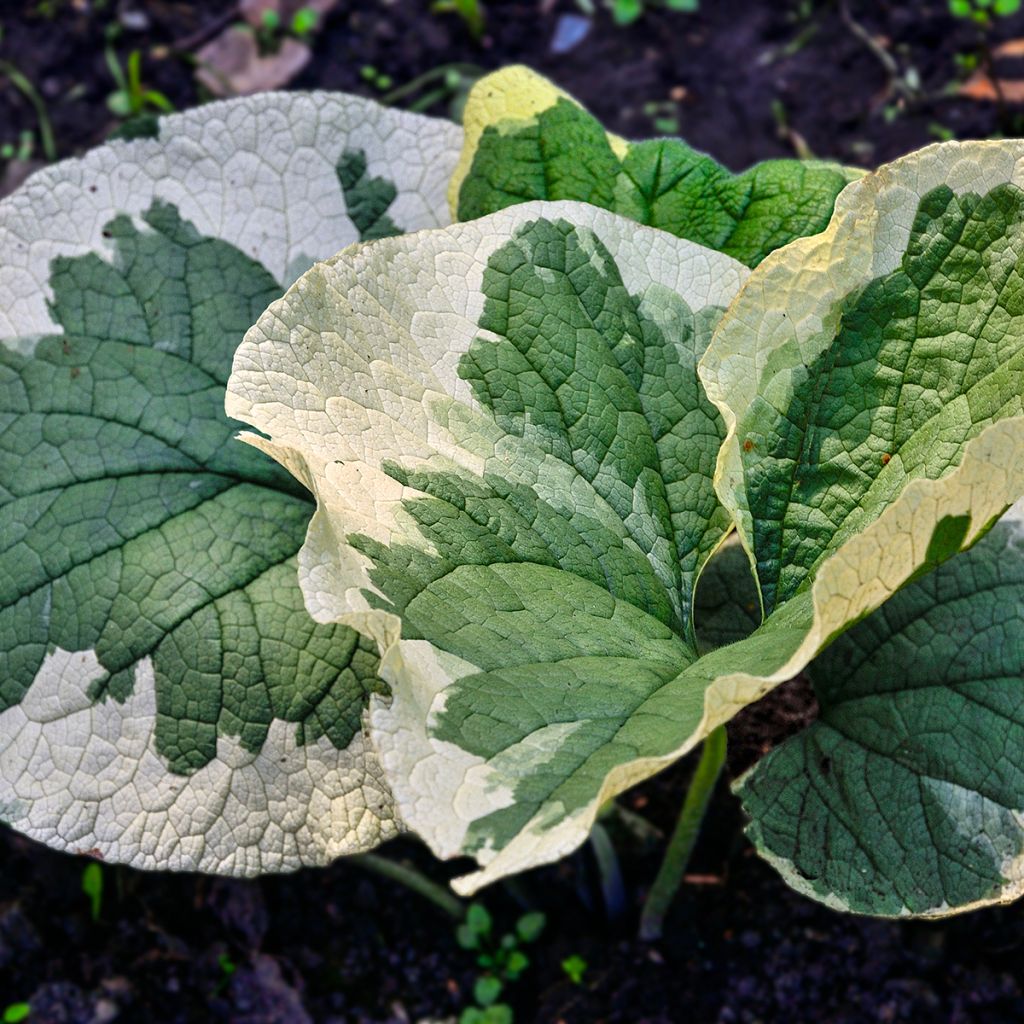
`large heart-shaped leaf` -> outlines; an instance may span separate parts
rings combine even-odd
[[[483,869],[458,884],[466,891],[513,871],[557,858],[584,840],[603,801],[678,758],[737,710],[802,669],[817,652],[915,576],[973,542],[1024,488],[1023,424],[1012,408],[965,432],[956,461],[906,478],[839,543],[825,547],[806,582],[778,599],[765,623],[748,638],[698,658],[691,623],[694,581],[728,526],[712,496],[709,461],[723,429],[685,375],[743,272],[723,256],[587,206],[529,203],[452,229],[377,242],[315,268],[258,323],[239,350],[229,388],[229,411],[271,437],[251,439],[312,485],[319,505],[300,563],[306,602],[319,620],[348,622],[378,639],[391,697],[374,700],[371,731],[404,819],[442,856],[472,853]],[[724,381],[735,347],[759,343],[757,299],[782,256],[756,270],[733,307],[749,312],[751,329],[742,336],[730,311],[704,363],[725,423],[734,432],[738,413]],[[718,492],[736,508],[730,451],[720,457]],[[852,195],[870,206],[881,186],[902,174],[897,164]],[[901,198],[915,209],[920,198],[907,185]]]
[[[817,233],[827,226],[838,192],[863,172],[819,161],[768,160],[736,175],[679,139],[656,139],[632,143],[606,133],[600,123],[574,100],[546,80],[524,67],[509,67],[482,78],[472,89],[464,112],[465,146],[448,195],[457,220],[470,220],[522,202],[534,200],[581,200],[726,253],[753,268],[770,252],[796,238]]]
[[[316,624],[304,609],[295,564],[312,509],[305,488],[264,456],[237,442],[222,405],[232,355],[243,334],[296,273],[351,241],[444,222],[443,187],[458,150],[459,131],[448,124],[396,113],[356,98],[281,94],[219,104],[161,120],[157,138],[115,143],[41,173],[0,206],[4,264],[0,269],[0,697],[0,815],[14,827],[51,844],[141,866],[248,874],[314,863],[373,845],[398,829],[392,800],[362,730],[368,695],[381,689],[374,644],[347,627]]]

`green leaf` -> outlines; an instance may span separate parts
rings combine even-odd
[[[99,863],[91,862],[85,867],[82,877],[82,891],[89,901],[91,917],[94,922],[98,921],[101,915],[104,884],[102,868]]]
[[[530,961],[527,955],[518,949],[511,951],[504,967],[506,976],[511,980],[515,980],[529,967]]]
[[[1019,682],[1024,674],[1024,649],[1019,632],[1019,610],[1024,600],[1021,522],[1006,520],[973,548],[905,589],[815,660],[810,669],[820,705],[820,720],[764,757],[736,786],[751,821],[748,831],[758,848],[797,890],[840,909],[886,916],[941,916],[1015,898],[1024,888],[1024,703]]]
[[[460,164],[450,187],[450,200],[459,220],[468,220],[529,200],[582,200],[726,253],[752,267],[790,240],[822,231],[828,223],[837,194],[859,172],[827,163],[780,160],[766,161],[737,176],[677,138],[631,143],[606,134],[599,122],[549,82],[525,68],[513,66],[484,77],[472,90],[465,112],[466,140]]]
[[[581,984],[588,967],[587,961],[576,953],[560,962],[562,969],[571,982],[577,985]]]
[[[722,432],[696,381],[695,366],[717,317],[745,274],[728,258],[583,205],[567,204],[541,220],[526,206],[447,232],[380,241],[321,265],[262,319],[238,354],[228,400],[230,411],[273,438],[266,446],[287,464],[304,466],[320,503],[302,562],[307,603],[322,617],[347,622],[392,646],[395,617],[401,617],[404,644],[394,666],[410,698],[420,680],[433,687],[463,679],[446,712],[460,715],[479,698],[502,722],[476,736],[454,738],[475,757],[506,739],[517,747],[506,763],[528,780],[527,767],[544,765],[552,742],[593,727],[587,746],[599,746],[615,733],[612,708],[634,705],[693,660],[691,611],[696,576],[728,527],[715,502],[711,473]],[[358,280],[430,281],[440,272],[462,292],[419,292],[388,312]],[[539,789],[502,815],[512,836],[548,796]],[[419,758],[424,751],[386,731],[387,759]],[[395,340],[395,365],[382,361],[375,324],[385,317]],[[466,826],[448,814],[414,826],[439,836]],[[608,705],[592,726],[571,710]],[[368,374],[332,376],[327,367],[365,366]],[[494,687],[509,692],[509,717],[489,694]],[[269,402],[268,372],[282,388]],[[450,274],[451,266],[480,267],[474,274]],[[317,333],[291,326],[317,324]]]
[[[885,510],[913,479],[942,479],[961,463],[966,446],[990,425],[1024,413],[1024,283],[1019,270],[1024,244],[1024,192],[1011,181],[1018,144],[951,143],[934,146],[897,162],[851,187],[842,197],[829,230],[819,238],[795,243],[769,264],[729,311],[706,355],[701,370],[707,389],[731,427],[719,461],[720,495],[736,519],[741,538],[752,553],[766,615],[812,583],[816,568]],[[935,535],[927,563],[934,564],[961,548],[965,534],[985,524],[969,516],[952,536]]]
[[[31,1014],[31,1007],[29,1003],[23,1002],[9,1004],[4,1010],[3,1019],[4,1024],[21,1024],[21,1022],[28,1020]]]
[[[459,946],[464,949],[470,951],[478,949],[480,945],[480,939],[478,933],[467,924],[460,924],[456,930],[456,939]]]
[[[490,935],[492,928],[492,918],[486,907],[478,903],[472,903],[467,912],[465,926],[474,937],[479,940]]]
[[[643,6],[641,0],[613,0],[612,9],[612,15],[615,22],[621,26],[626,26],[633,23],[640,17],[643,12]]]
[[[478,978],[474,986],[474,1000],[482,1007],[488,1007],[495,1003],[502,993],[504,986],[500,979],[492,975]]]
[[[955,459],[902,478],[874,504],[847,510],[798,585],[771,596],[769,617],[751,635],[699,657],[691,621],[695,581],[729,528],[711,497],[713,453],[721,433],[686,373],[740,273],[727,258],[589,206],[568,203],[517,206],[466,225],[370,244],[316,267],[256,325],[236,357],[228,410],[273,439],[257,442],[306,474],[319,500],[300,565],[306,601],[320,617],[350,624],[377,639],[391,696],[372,700],[369,729],[403,818],[442,857],[473,855],[481,870],[454,883],[465,894],[509,873],[559,858],[585,840],[601,807],[615,795],[678,759],[745,705],[802,670],[813,656],[911,580],[977,539],[1024,489],[1024,418],[1013,414],[1021,395],[959,437]],[[763,477],[744,478],[735,424],[769,399],[786,403],[793,375],[815,361],[777,357],[762,337],[809,329],[826,319],[788,321],[770,305],[780,280],[798,314],[816,302],[802,258],[827,253],[831,233],[774,256],[756,270],[721,322],[703,365],[729,432],[715,487],[743,526]],[[828,306],[853,269],[892,261],[891,243],[875,255],[870,227],[879,210],[911,228],[919,197],[901,180],[927,177],[899,162],[846,193],[836,221],[852,240],[853,264],[838,257],[821,269],[818,301]],[[984,180],[985,159],[1013,168],[1005,150],[982,145],[978,161],[968,149],[958,174]],[[786,534],[800,557],[820,536],[812,507]],[[823,446],[845,436],[841,420],[820,431]],[[948,453],[957,436],[947,422],[935,451]]]
[[[698,648],[703,652],[746,639],[761,623],[760,603],[755,579],[750,567],[749,557],[735,536],[731,536],[710,560],[701,576],[695,599],[695,617]]]
[[[80,160],[48,168],[0,206],[0,237],[6,253],[0,279],[0,520],[0,810],[10,825],[56,846],[142,866],[247,874],[314,863],[376,844],[397,831],[393,804],[362,728],[369,693],[381,690],[374,642],[346,627],[315,622],[304,608],[295,566],[312,507],[304,486],[262,454],[237,442],[222,403],[234,349],[266,304],[280,295],[287,276],[357,237],[334,167],[349,141],[373,157],[417,154],[408,165],[395,159],[394,215],[413,228],[443,219],[441,168],[424,175],[423,157],[454,162],[452,130],[427,120],[399,116],[365,101],[294,94],[217,104],[160,121],[159,136],[104,146]],[[190,222],[169,195],[193,211]]]
[[[531,943],[539,939],[546,925],[546,916],[541,912],[534,911],[521,916],[516,925],[516,932],[518,937],[522,942]]]

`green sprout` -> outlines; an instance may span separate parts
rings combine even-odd
[[[85,867],[82,877],[82,891],[88,898],[90,902],[90,911],[93,922],[97,922],[101,916],[104,882],[101,865],[93,860]]]
[[[957,17],[972,21],[986,29],[992,26],[992,17],[1006,17],[1017,13],[1021,6],[1021,0],[949,0],[949,7],[950,13]]]
[[[314,33],[319,25],[319,14],[311,8],[300,8],[293,16],[291,23],[291,34],[300,39],[305,39]]]
[[[580,985],[587,970],[589,965],[585,959],[577,954],[573,954],[561,962],[561,968],[566,975],[573,984]]]
[[[482,37],[485,27],[485,14],[483,6],[480,0],[435,0],[431,7],[433,13],[454,13],[461,18],[473,38],[478,40]]]
[[[379,71],[374,65],[363,65],[360,70],[360,76],[373,87],[381,91],[389,90],[393,85],[393,79],[388,75]]]
[[[129,55],[124,69],[112,46],[108,43],[105,52],[106,63],[117,87],[107,98],[107,106],[118,118],[127,119],[143,116],[151,110],[163,112],[173,112],[174,106],[162,92],[148,88],[143,84],[141,74],[141,51],[133,50]]]
[[[511,1006],[497,1002],[508,984],[519,979],[531,962],[520,946],[535,942],[541,935],[546,923],[545,914],[538,912],[529,912],[518,919],[514,932],[506,933],[499,939],[494,930],[492,916],[483,904],[475,903],[469,906],[464,922],[457,928],[456,937],[461,948],[477,953],[476,962],[486,973],[479,977],[474,986],[474,999],[477,1005],[464,1010],[459,1019],[459,1024],[511,1024],[513,1017]]]
[[[655,0],[606,0],[606,6],[610,9],[613,20],[618,26],[626,26],[638,21],[648,7],[658,6]],[[661,0],[660,5],[669,10],[688,13],[697,13],[700,5],[699,0]]]

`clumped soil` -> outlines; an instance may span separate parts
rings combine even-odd
[[[477,42],[456,17],[431,14],[427,3],[339,3],[314,42],[313,60],[291,86],[380,94],[360,70],[369,65],[398,85],[454,61],[487,69],[520,60],[551,76],[623,135],[638,137],[667,131],[666,118],[691,142],[736,170],[765,157],[809,152],[868,167],[940,138],[1024,134],[1020,109],[956,97],[957,55],[976,52],[977,32],[948,15],[946,2],[850,2],[853,19],[919,92],[908,99],[837,2],[705,0],[698,15],[673,14],[654,5],[636,25],[622,30],[600,9],[586,38],[566,54],[550,47],[560,18],[580,13],[573,2],[490,3],[486,35]],[[610,825],[622,858],[625,907],[610,920],[589,850],[484,895],[503,928],[527,906],[545,910],[549,923],[523,979],[509,991],[519,1021],[634,1024],[765,1022],[993,1024],[1024,1021],[1024,913],[1017,907],[991,909],[937,924],[876,921],[837,915],[791,892],[744,842],[739,810],[723,784],[710,810],[690,872],[661,943],[646,946],[635,939],[636,917],[660,849]],[[80,884],[86,859],[57,853],[0,829],[0,1005],[30,999],[33,1022],[196,1022],[402,1022],[455,1016],[469,1004],[476,967],[456,943],[452,921],[426,901],[350,864],[251,881],[143,873],[107,866],[99,919],[94,921]],[[123,59],[134,48],[144,52],[144,80],[181,108],[201,101],[189,63],[200,42],[233,18],[234,3],[28,1],[0,4],[0,53],[34,83],[45,102],[61,157],[100,142],[117,125],[105,102],[114,87],[104,56],[107,27],[128,11],[144,14],[112,44]],[[813,693],[800,680],[781,689],[731,724],[728,774],[734,776],[814,716]],[[684,763],[629,794],[626,805],[668,831],[693,764]],[[0,145],[38,127],[34,108],[8,80],[0,80]],[[387,850],[442,880],[456,873],[405,840]],[[1001,20],[992,42],[1024,36],[1024,17]],[[559,965],[574,954],[589,963],[581,984],[572,984]],[[428,109],[445,115],[451,97],[439,97]],[[1004,62],[998,71],[1012,79],[1017,69]]]

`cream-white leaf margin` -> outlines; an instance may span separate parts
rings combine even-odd
[[[907,249],[921,197],[940,185],[948,186],[955,194],[975,193],[982,195],[1007,182],[1024,188],[1024,141],[940,142],[899,159],[848,185],[838,196],[828,229],[818,235],[797,240],[769,255],[726,312],[700,365],[700,376],[710,399],[719,409],[727,428],[716,471],[716,487],[721,503],[729,510],[747,551],[753,551],[753,522],[747,502],[737,422],[760,392],[770,395],[788,386],[789,370],[811,364],[836,336],[843,305],[837,300],[898,269]]]
[[[50,264],[55,257],[114,253],[102,230],[116,215],[128,213],[145,232],[140,215],[157,199],[170,204],[204,236],[225,240],[264,266],[284,286],[318,260],[358,240],[359,232],[347,214],[335,167],[343,152],[362,150],[369,174],[393,182],[397,193],[387,213],[401,229],[413,231],[449,223],[445,192],[462,144],[462,129],[449,122],[385,108],[367,99],[340,93],[263,93],[160,118],[158,137],[113,142],[38,172],[0,205],[0,343],[28,355],[38,339],[59,329],[48,309]],[[220,738],[215,760],[191,776],[171,775],[155,749],[156,698],[152,664],[146,659],[137,666],[134,692],[124,703],[91,701],[88,688],[102,673],[94,652],[57,650],[48,656],[23,701],[0,714],[0,819],[56,848],[92,853],[140,868],[201,871],[248,876],[325,862],[391,838],[400,828],[375,755],[360,734],[341,752],[325,738],[299,747],[294,725],[275,720],[259,755],[248,753],[233,737]]]

